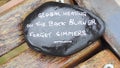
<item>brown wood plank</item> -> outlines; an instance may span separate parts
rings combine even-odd
[[[0,17],[0,56],[8,52],[14,48],[18,46],[24,42],[24,40],[22,30],[22,22],[27,15],[36,8],[41,5],[44,1],[45,0],[25,0],[23,3],[22,1],[24,0],[18,0],[16,3],[14,3],[14,5],[10,6],[10,7],[7,5],[11,4],[15,1],[11,0],[13,1],[8,2],[5,6],[2,7],[6,7],[4,8],[2,9],[5,9],[6,8],[7,9],[8,9],[11,7],[13,7],[10,10],[4,13],[2,13],[2,15]],[[22,2],[21,4],[18,5],[17,4],[20,2]],[[16,5],[18,6],[15,6],[15,7],[12,6]],[[7,6],[8,6],[8,8],[7,8]]]
[[[106,25],[106,28],[104,36],[105,39],[110,45],[113,49],[118,55],[120,58],[120,37],[119,39],[120,35],[120,30],[119,32],[120,26],[120,22],[119,24],[120,20],[120,0],[108,0],[110,1],[106,0],[76,0],[79,5],[83,7],[85,7],[90,10],[92,11],[102,18]]]
[[[7,3],[0,7],[0,11],[1,9],[0,13],[4,12],[15,6],[24,1],[25,0],[12,0],[8,2]]]
[[[69,68],[73,66],[77,63],[81,61],[87,57],[91,56],[89,55],[92,54],[98,49],[99,49],[100,45],[100,41],[97,41],[95,42],[88,47],[77,53],[73,55],[65,57],[59,57],[44,55],[40,53],[34,51],[30,49],[28,49],[24,52],[16,57],[10,60],[6,63],[0,66],[2,68]],[[26,44],[25,46],[27,46]]]
[[[17,47],[14,49],[10,51],[6,54],[0,57],[0,65],[4,64],[5,63],[11,59],[17,56],[21,53],[28,49],[28,45],[27,47],[25,42],[23,45],[22,43],[22,45]]]
[[[93,57],[82,63],[75,67],[78,68],[105,68],[103,67],[108,68],[120,68],[120,61],[118,59],[110,50],[106,49],[107,50],[104,50],[100,52]],[[104,67],[106,66],[114,66],[112,67]]]
[[[1,6],[8,2],[9,1],[11,0],[0,0],[0,6]]]

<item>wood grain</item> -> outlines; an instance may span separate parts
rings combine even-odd
[[[0,67],[3,68],[69,68],[73,66],[77,63],[81,61],[87,57],[88,57],[92,54],[98,49],[99,49],[100,45],[100,41],[97,41],[95,42],[88,47],[77,53],[73,55],[65,57],[58,57],[45,55],[41,53],[36,52],[28,48],[29,49],[25,50],[22,54],[20,54],[16,57],[15,57],[12,59],[8,61],[6,62],[8,63],[6,63],[1,66]],[[13,57],[12,55],[11,59]],[[26,46],[28,45],[23,45]]]
[[[4,12],[17,5],[20,3],[21,3],[25,0],[12,0],[8,2],[7,3],[0,7],[0,11],[1,9],[0,13]]]
[[[0,0],[0,6],[1,6],[10,1],[11,0]]]
[[[0,65],[1,65],[7,62],[13,58],[17,56],[23,52],[28,49],[28,45],[27,47],[25,42],[23,45],[22,43],[22,45],[17,47],[14,49],[10,51],[6,54],[0,57]]]
[[[88,9],[91,11],[92,11],[96,14],[102,19],[103,19],[104,23],[105,21],[106,29],[104,35],[105,40],[109,43],[112,48],[116,53],[120,58],[120,37],[119,39],[120,35],[120,30],[119,32],[120,26],[120,22],[119,24],[120,20],[120,0],[115,1],[117,0],[108,0],[110,1],[106,0],[76,0],[79,5]]]
[[[25,0],[24,2],[20,4],[15,6],[15,7],[12,8],[8,11],[4,13],[0,16],[0,56],[8,52],[14,48],[18,46],[24,42],[24,39],[22,31],[22,22],[26,16],[36,8],[41,5],[44,1],[42,0]],[[24,0],[20,0],[22,1]]]
[[[104,68],[104,66],[108,64],[112,64],[114,68],[120,68],[120,62],[117,58],[110,50],[106,49],[107,50],[104,50],[100,52],[91,58],[84,62],[75,67],[76,68]],[[110,68],[111,68],[111,67],[110,66]]]

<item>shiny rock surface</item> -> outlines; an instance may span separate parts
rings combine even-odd
[[[27,16],[24,22],[23,21],[24,36],[30,48],[34,49],[36,51],[41,52],[45,54],[53,55],[58,56],[67,56],[75,53],[83,49],[91,44],[101,37],[104,32],[105,28],[105,25],[103,21],[98,17],[91,12],[85,9],[81,8],[77,6],[73,6],[66,4],[55,2],[49,2],[45,3],[32,12],[31,14]]]

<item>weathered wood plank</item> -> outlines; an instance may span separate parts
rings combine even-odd
[[[25,0],[24,2],[12,8],[8,11],[0,16],[0,56],[6,53],[12,49],[18,46],[24,42],[24,40],[22,30],[22,22],[27,15],[36,8],[41,5],[44,1],[42,0]]]
[[[7,62],[9,63],[6,63],[0,66],[2,68],[69,68],[71,67],[80,61],[86,58],[87,57],[89,57],[89,55],[94,53],[101,45],[100,46],[100,41],[96,41],[96,42],[92,44],[88,47],[77,53],[73,55],[65,57],[59,57],[44,55],[40,53],[34,51],[30,49],[27,49],[26,51],[14,58],[9,61]],[[26,46],[28,45],[23,45]]]
[[[21,3],[25,0],[12,0],[8,2],[7,3],[0,7],[0,11],[1,9],[0,13],[4,12],[17,5],[20,3]]]
[[[1,6],[8,2],[9,1],[11,0],[0,0],[0,6]]]
[[[25,42],[24,44],[23,44],[20,46],[16,48],[4,55],[0,57],[0,65],[5,63],[11,59],[15,57],[21,53],[28,49],[28,45],[27,47]]]
[[[120,37],[119,39],[120,35],[120,29],[119,31],[120,27],[120,22],[119,24],[120,20],[120,1],[118,0],[108,0],[110,1],[106,0],[76,0],[78,4],[82,6],[82,7],[86,7],[88,9],[92,11],[102,18],[106,24],[106,28],[105,32],[104,37],[106,40],[118,55],[120,58]]]
[[[82,63],[75,67],[78,68],[105,68],[103,67],[108,68],[120,68],[120,62],[117,58],[110,50],[106,49],[107,50],[104,50],[100,52],[91,58],[86,61]],[[113,67],[104,67],[107,66],[111,65],[111,63]]]

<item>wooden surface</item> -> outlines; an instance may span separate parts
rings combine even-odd
[[[12,59],[6,63],[1,66],[0,67],[5,68],[15,68],[13,67],[18,68],[66,68],[64,67],[68,68],[75,65],[79,62],[88,58],[89,58],[89,56],[97,51],[98,48],[99,50],[100,45],[100,41],[97,41],[91,45],[83,50],[73,55],[65,57],[59,57],[44,55],[40,53],[34,51],[28,48],[29,49],[27,49],[16,57]],[[26,44],[23,46],[27,46]],[[7,57],[8,58],[11,56]]]
[[[8,2],[7,3],[0,7],[0,11],[1,9],[0,13],[2,13],[6,11],[15,6],[23,2],[25,0],[12,0]]]
[[[86,61],[82,63],[75,67],[78,68],[103,68],[108,65],[109,66],[108,64],[112,64],[113,66],[113,68],[120,68],[120,61],[118,59],[110,50],[106,49],[107,50],[104,50],[100,52],[96,55]],[[109,68],[108,66],[107,68]],[[111,67],[110,66],[110,68],[111,68]]]
[[[83,62],[84,65],[89,59],[93,59],[94,58],[89,58],[98,52],[101,47],[105,48],[104,47],[104,45],[101,45],[100,39],[92,44],[88,47],[77,53],[70,56],[64,57],[58,57],[46,55],[34,51],[29,48],[24,40],[23,34],[22,31],[22,22],[28,14],[32,12],[32,11],[43,3],[51,0],[19,0],[19,2],[14,3],[7,8],[7,5],[6,8],[8,9],[3,8],[5,11],[1,13],[0,14],[0,68],[72,68],[78,64]],[[111,60],[111,61],[115,61],[116,64],[116,58],[118,63],[119,62],[117,58],[110,52],[112,51],[106,50],[100,55],[103,59],[103,55],[107,54],[105,53],[110,53],[106,56],[110,56]],[[6,1],[8,5],[11,2],[7,2],[9,0],[7,0]],[[65,0],[65,3],[68,3],[68,0]],[[2,6],[6,5],[4,4],[0,5]],[[99,62],[104,60],[98,60]],[[83,64],[80,64],[78,67],[82,65]],[[104,61],[107,61],[107,57],[106,60]],[[76,2],[79,3],[81,2]],[[101,64],[103,65],[102,62]],[[78,1],[80,0],[76,0]],[[99,56],[98,58],[100,58]],[[96,68],[98,68],[97,66]],[[15,1],[17,0],[14,0]],[[53,1],[55,0],[52,0]],[[94,65],[94,62],[93,63]]]
[[[36,8],[44,1],[41,0],[25,0],[24,2],[20,4],[15,7],[11,8],[10,10],[5,13],[2,13],[1,17],[0,15],[0,56],[8,52],[14,48],[22,44],[24,41],[22,30],[22,22],[27,15]]]
[[[5,4],[11,0],[0,0],[0,6],[1,6]]]
[[[120,22],[119,24],[120,20],[120,0],[108,0],[110,1],[106,0],[76,0],[79,5],[88,9],[92,11],[100,17],[102,18],[105,23],[106,27],[106,29],[104,35],[105,40],[109,43],[112,48],[118,55],[120,58],[120,30],[119,32],[120,26]]]

